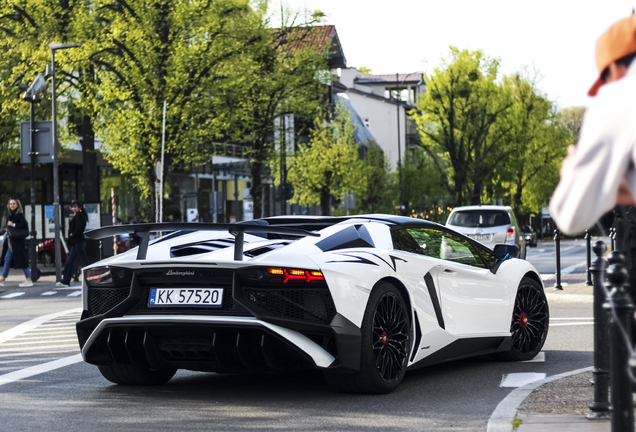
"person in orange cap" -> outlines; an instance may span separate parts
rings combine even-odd
[[[570,146],[561,167],[561,179],[550,201],[550,213],[561,230],[568,234],[580,233],[594,225],[602,215],[610,210],[617,204],[634,205],[634,193],[636,186],[635,162],[636,158],[636,62],[632,62],[636,56],[636,14],[627,18],[619,20],[601,35],[596,44],[596,64],[599,71],[599,77],[587,93],[594,97],[585,114],[577,146]]]

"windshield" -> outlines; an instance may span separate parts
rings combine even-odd
[[[464,211],[459,211],[452,214],[449,220],[448,225],[464,227],[490,227],[506,225],[510,225],[510,219],[507,212],[498,210],[468,210]]]

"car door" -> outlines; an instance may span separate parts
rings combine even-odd
[[[438,282],[440,287],[442,315],[448,331],[456,335],[473,335],[508,334],[510,326],[510,319],[509,314],[511,298],[507,283],[489,270],[492,263],[486,262],[478,248],[467,239],[445,232],[441,233],[442,239],[440,250],[440,257],[443,261],[441,268],[438,273]]]

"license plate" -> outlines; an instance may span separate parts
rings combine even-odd
[[[478,241],[491,241],[491,236],[492,235],[488,234],[479,235],[481,234],[477,234],[473,235],[470,235],[471,238]]]
[[[223,293],[223,288],[151,288],[148,306],[153,307],[185,306],[194,307],[219,307],[222,305]]]

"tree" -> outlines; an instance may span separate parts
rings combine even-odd
[[[95,91],[99,96],[93,100],[93,108],[97,114],[95,127],[106,148],[105,158],[124,174],[131,174],[145,198],[152,197],[156,178],[153,164],[161,158],[163,103],[167,102],[165,148],[165,173],[172,167],[198,165],[208,162],[213,154],[212,141],[225,138],[237,116],[226,103],[227,96],[246,74],[242,57],[248,55],[252,44],[259,43],[263,35],[259,31],[263,12],[251,8],[247,0],[190,1],[144,0],[129,2],[118,0],[98,0],[94,6],[93,16],[100,26],[96,38],[84,42],[84,53],[95,66],[98,76]]]
[[[502,147],[512,126],[507,119],[508,112],[513,105],[513,101],[508,91],[496,83],[499,64],[497,60],[488,58],[480,51],[471,52],[451,47],[450,63],[444,63],[443,67],[435,69],[433,74],[425,77],[427,84],[427,91],[418,103],[418,112],[411,113],[417,122],[424,149],[430,154],[439,172],[448,176],[448,190],[455,205],[477,204],[481,202],[483,189],[488,178],[492,175],[493,169],[508,157],[511,150],[503,150]]]
[[[275,149],[274,132],[276,119],[286,114],[293,114],[296,119],[310,123],[319,114],[319,109],[324,102],[328,80],[330,76],[327,61],[327,54],[330,48],[324,45],[325,41],[322,37],[325,27],[313,27],[321,18],[321,14],[314,14],[310,21],[296,26],[297,15],[292,18],[284,19],[280,29],[270,29],[268,21],[263,21],[258,30],[261,37],[249,47],[250,56],[242,57],[240,67],[244,72],[238,79],[234,91],[228,94],[228,105],[233,107],[239,121],[237,125],[243,125],[239,132],[243,134],[243,142],[250,150],[252,184],[250,192],[254,205],[254,214],[260,214],[262,206],[262,174],[264,165],[271,159],[279,160],[273,154]]]
[[[587,107],[581,106],[576,106],[574,107],[565,108],[560,111],[559,120],[560,124],[570,133],[571,144],[575,144],[578,139],[581,127],[583,122],[583,118]]]
[[[346,192],[351,191],[359,195],[363,194],[367,187],[367,173],[362,162],[359,158],[359,151],[353,135],[354,130],[349,113],[343,104],[339,103],[336,107],[334,116],[330,124],[319,119],[316,120],[309,145],[300,145],[298,150],[291,158],[292,162],[289,171],[289,180],[294,187],[300,204],[307,205],[320,204],[322,215],[329,215],[331,208],[331,196],[343,197]]]
[[[390,163],[379,146],[374,143],[368,146],[363,161],[363,170],[367,176],[367,186],[366,190],[357,196],[357,209],[358,213],[394,213],[397,190],[397,185],[395,181],[395,176],[392,176],[390,170]]]
[[[38,72],[43,72],[44,66],[51,61],[49,44],[79,42],[91,38],[94,34],[89,6],[85,1],[71,0],[7,0],[0,3],[0,31],[3,35],[0,41],[0,51],[3,55],[0,60],[0,99],[3,119],[0,134],[0,145],[3,150],[0,162],[14,162],[19,156],[19,118],[28,118],[28,104],[21,100],[16,84],[23,82],[29,84]],[[79,139],[82,149],[84,169],[83,173],[84,201],[95,202],[99,200],[97,162],[93,124],[93,114],[88,107],[87,101],[95,99],[92,85],[95,75],[91,65],[80,61],[81,55],[59,52],[57,59],[56,74],[61,114],[73,112],[66,123],[70,127],[60,130],[61,141],[64,137]],[[50,119],[50,96],[45,92],[42,104],[37,105],[36,117]]]

